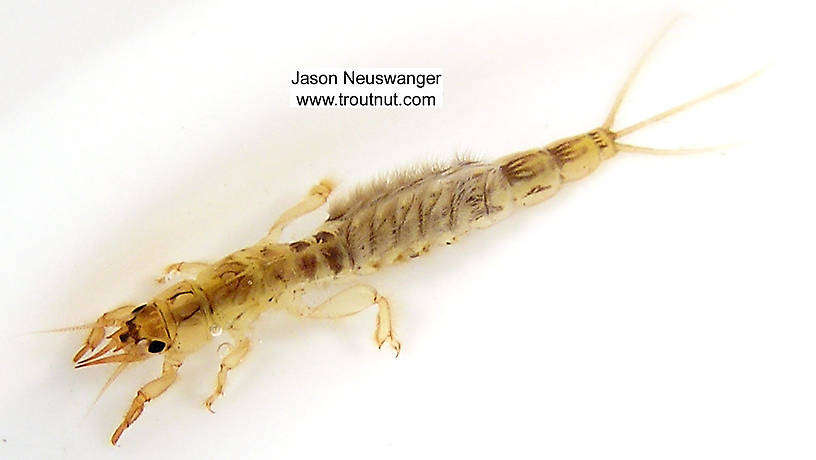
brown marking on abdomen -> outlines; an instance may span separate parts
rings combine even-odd
[[[330,268],[335,275],[342,271],[344,267],[344,256],[342,251],[335,245],[329,245],[321,248],[321,254],[326,260]]]
[[[305,241],[297,241],[295,242],[289,244],[289,245],[295,253],[299,253],[303,251],[309,247],[310,245],[311,244]]]
[[[314,279],[317,269],[317,260],[315,255],[310,253],[302,255],[298,260],[298,265],[307,279]]]
[[[335,235],[329,232],[323,231],[321,231],[314,235],[314,237],[317,243],[323,243],[328,242],[334,239]]]
[[[518,180],[529,178],[535,173],[530,170],[527,164],[530,160],[539,155],[539,152],[535,152],[515,159],[505,164],[500,166],[501,171],[511,185]]]
[[[536,185],[527,192],[525,196],[526,197],[536,193],[550,189],[553,186],[549,185],[544,186],[538,185]]]

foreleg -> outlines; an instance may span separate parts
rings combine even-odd
[[[132,403],[123,420],[111,437],[111,443],[115,445],[124,431],[138,419],[142,412],[146,403],[159,396],[163,393],[173,384],[176,379],[178,370],[182,363],[178,360],[168,355],[165,359],[160,377],[149,382],[139,389]]]

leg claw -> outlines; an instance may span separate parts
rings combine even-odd
[[[382,349],[382,345],[383,346],[387,340],[389,345],[396,351],[395,358],[399,356],[401,348],[401,344],[395,337],[393,333],[391,333],[386,336],[377,340],[378,344],[378,349]]]
[[[224,394],[222,390],[217,390],[206,399],[204,404],[206,408],[210,413],[215,414],[215,412],[212,408],[213,403],[220,397]]]

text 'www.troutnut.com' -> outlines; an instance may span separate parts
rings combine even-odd
[[[443,73],[441,69],[431,68],[355,68],[351,69],[297,69],[290,83],[290,106],[298,107],[441,107],[443,87],[442,81]]]

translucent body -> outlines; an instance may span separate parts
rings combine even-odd
[[[623,151],[672,152],[620,143],[616,139],[747,81],[736,82],[629,127],[614,132],[611,127],[618,108],[630,84],[644,60],[640,61],[619,93],[604,124],[596,129],[533,149],[511,154],[492,162],[458,159],[449,164],[419,168],[396,174],[366,186],[331,206],[329,218],[306,239],[288,243],[279,242],[281,230],[291,221],[324,205],[334,185],[325,180],[314,186],[302,201],[284,212],[261,241],[212,263],[182,262],[170,266],[160,282],[168,281],[171,275],[181,274],[186,278],[168,287],[144,305],[120,307],[102,315],[96,322],[79,327],[91,329],[74,360],[77,367],[119,362],[108,384],[130,363],[163,355],[162,375],[142,386],[110,441],[115,444],[126,428],[138,418],[147,402],[163,393],[174,382],[183,360],[225,330],[235,342],[221,361],[214,392],[204,402],[208,409],[222,393],[230,370],[237,367],[250,350],[249,327],[265,310],[280,309],[308,318],[336,318],[352,315],[372,305],[379,307],[374,337],[378,346],[388,343],[398,355],[401,347],[391,324],[390,303],[371,286],[358,283],[316,306],[306,305],[300,298],[305,289],[341,279],[352,278],[423,255],[436,246],[449,245],[473,229],[484,228],[500,220],[518,208],[537,204],[555,195],[564,184],[588,176],[606,160]],[[85,356],[98,348],[107,337],[107,343],[93,355]]]

